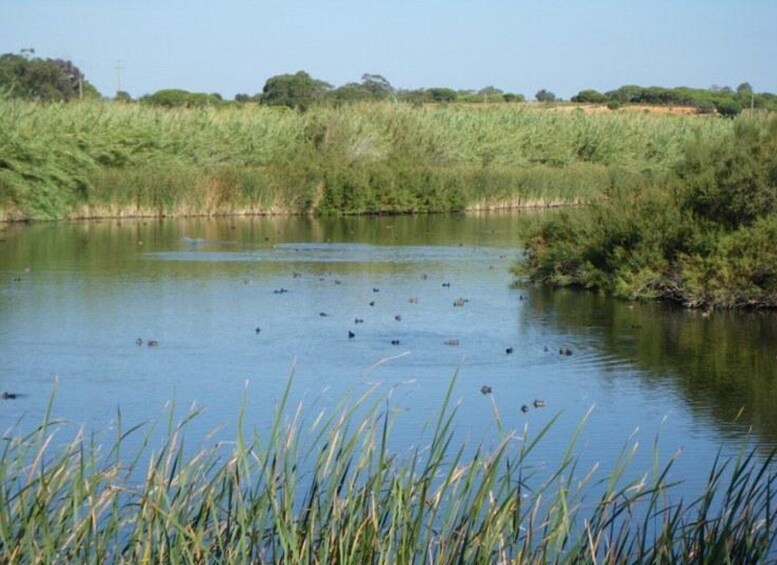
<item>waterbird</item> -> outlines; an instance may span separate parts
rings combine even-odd
[[[508,347],[507,349],[506,347],[505,353],[508,355],[512,354],[514,350],[513,347]]]
[[[369,301],[369,306],[374,307],[375,305],[375,301],[371,301],[370,303]]]
[[[159,345],[158,341],[156,340],[148,340],[147,342],[147,346],[150,347],[155,347]]]
[[[460,340],[456,339],[445,340],[444,344],[450,346],[457,346],[459,345],[459,341]]]
[[[521,412],[525,413],[529,411],[529,407],[525,404],[520,407]]]
[[[321,317],[327,317],[328,315],[328,314],[324,312],[320,312],[319,315]]]
[[[440,286],[445,287],[449,287],[452,285],[448,282],[445,282]]]
[[[394,317],[396,321],[400,321],[402,320],[402,316],[398,314]]]
[[[261,333],[261,329],[260,327],[256,327],[255,330],[255,332],[257,335]]]
[[[376,287],[373,287],[372,291],[375,293],[379,292],[380,289]]]
[[[2,393],[2,398],[5,399],[16,399],[18,398],[18,394],[5,391],[5,392]]]
[[[493,393],[492,392],[492,387],[488,385],[483,385],[480,390],[481,394],[485,395]]]
[[[399,345],[400,343],[401,342],[397,339],[393,339],[395,340],[391,340],[391,344],[394,345]]]
[[[573,354],[572,350],[568,347],[564,349],[564,355],[569,356],[570,356]]]
[[[349,330],[348,333],[348,338],[351,339],[355,338],[355,333]]]
[[[536,408],[544,407],[546,406],[546,402],[543,400],[539,399],[535,399],[532,404]]]
[[[360,318],[355,318],[354,322],[355,324],[359,324],[364,323],[364,320]]]
[[[142,338],[138,337],[135,342],[137,346],[142,346],[143,342]]]

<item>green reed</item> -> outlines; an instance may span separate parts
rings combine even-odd
[[[0,209],[8,219],[138,215],[173,215],[293,212],[302,213],[428,212],[591,201],[600,194],[604,183],[632,177],[648,178],[668,171],[680,156],[682,147],[694,138],[716,138],[731,130],[731,121],[705,117],[661,117],[629,113],[589,115],[576,111],[539,110],[519,105],[485,108],[458,106],[415,108],[404,104],[372,103],[336,108],[316,107],[305,113],[251,105],[216,108],[167,109],[105,101],[64,104],[42,104],[0,99]]]
[[[763,459],[748,451],[728,461],[718,459],[709,471],[707,485],[697,498],[686,502],[673,496],[674,481],[669,476],[674,459],[661,466],[656,445],[654,466],[637,481],[628,480],[629,465],[635,449],[626,449],[603,480],[595,480],[596,469],[581,469],[574,453],[582,422],[556,468],[540,474],[532,456],[557,418],[533,435],[504,430],[494,402],[494,417],[498,438],[490,445],[467,446],[456,441],[456,407],[452,399],[453,379],[435,419],[418,445],[400,454],[389,449],[394,417],[387,399],[372,389],[360,396],[346,397],[337,407],[314,414],[290,406],[291,379],[277,405],[269,430],[245,433],[245,411],[240,413],[237,437],[233,442],[215,442],[190,456],[184,447],[187,423],[198,415],[194,410],[178,424],[170,416],[161,444],[153,428],[143,434],[141,425],[125,431],[119,411],[115,439],[110,447],[80,431],[70,443],[57,443],[60,424],[47,416],[39,427],[24,437],[7,437],[0,462],[0,553],[4,562],[197,562],[342,562],[346,563],[479,562],[757,562],[775,554],[774,469],[772,455]],[[132,452],[125,446],[129,439],[139,446]]]

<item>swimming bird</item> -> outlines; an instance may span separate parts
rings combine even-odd
[[[564,349],[564,355],[569,356],[571,356],[573,353],[571,349],[567,347],[567,348]]]
[[[452,285],[448,282],[444,282],[446,283],[442,283],[442,287],[449,287]]]
[[[257,335],[261,333],[261,328],[257,327],[255,328],[255,332]]]
[[[2,398],[5,399],[16,399],[18,398],[18,394],[17,393],[3,392],[2,394]]]
[[[544,400],[536,399],[533,402],[533,406],[536,408],[544,407],[546,406],[546,402]]]
[[[374,307],[375,305],[375,301],[371,301],[370,303],[369,301],[369,306]]]
[[[364,323],[364,320],[360,318],[355,318],[354,322],[355,324],[359,324]]]
[[[480,390],[481,394],[485,395],[493,393],[492,392],[492,387],[488,385],[483,385]]]
[[[451,340],[447,340],[443,343],[446,345],[451,346],[458,346],[459,344],[459,340],[457,339],[452,339]]]
[[[508,347],[507,349],[506,347],[505,353],[508,355],[512,354],[514,350],[513,347]]]
[[[327,317],[328,315],[328,314],[324,312],[320,312],[319,315],[321,317]]]
[[[351,331],[348,331],[348,338],[351,339],[355,338],[355,333]]]
[[[525,413],[529,411],[529,407],[525,404],[520,407],[521,412]]]
[[[138,337],[135,342],[136,344],[136,345],[140,346],[144,343],[143,342],[142,338]]]
[[[402,320],[402,316],[398,314],[394,317],[396,321],[400,321]]]
[[[150,347],[155,347],[159,345],[158,341],[156,340],[148,340],[147,342],[147,346]]]
[[[394,345],[399,345],[400,343],[401,342],[397,339],[393,339],[395,340],[391,340],[391,344]]]

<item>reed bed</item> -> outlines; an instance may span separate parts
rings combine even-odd
[[[43,104],[0,99],[0,209],[6,218],[50,219],[96,215],[193,215],[270,212],[319,213],[426,212],[593,200],[606,184],[634,177],[651,178],[670,169],[690,139],[719,137],[731,129],[731,121],[697,116],[658,116],[615,112],[595,115],[542,111],[518,105],[488,108],[456,106],[421,108],[389,103],[368,103],[338,108],[316,107],[303,114],[286,109],[251,105],[216,108],[169,109],[105,101],[64,104]]]
[[[337,408],[307,417],[302,407],[289,407],[291,379],[267,430],[246,434],[243,411],[234,442],[218,442],[190,456],[185,448],[186,424],[197,416],[194,410],[179,425],[170,420],[161,445],[147,431],[133,453],[125,445],[142,432],[140,428],[123,429],[119,412],[116,439],[110,448],[81,432],[69,443],[57,443],[60,424],[47,417],[37,429],[22,437],[7,437],[0,462],[0,554],[4,562],[152,562],[191,563],[214,562],[469,563],[520,562],[598,563],[759,562],[775,555],[774,461],[748,452],[728,461],[717,460],[709,471],[706,489],[690,502],[673,497],[672,460],[663,466],[658,461],[636,481],[627,480],[633,450],[627,450],[602,480],[596,471],[578,468],[574,436],[558,467],[540,475],[531,458],[553,422],[533,435],[503,430],[495,409],[495,424],[501,435],[492,445],[466,446],[455,441],[456,411],[450,387],[439,412],[418,446],[398,454],[389,449],[393,418],[388,401],[373,391],[343,401]]]

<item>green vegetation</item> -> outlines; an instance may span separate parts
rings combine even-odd
[[[574,102],[592,104],[639,104],[669,106],[684,106],[695,107],[699,113],[716,113],[729,117],[737,115],[744,109],[756,109],[777,110],[777,96],[770,93],[755,93],[749,83],[742,83],[735,89],[728,87],[713,87],[709,89],[703,89],[683,87],[670,88],[629,85],[604,93],[591,89],[582,90],[570,100]]]
[[[687,145],[681,158],[666,175],[631,190],[613,185],[605,192],[606,197],[582,215],[563,214],[543,223],[528,236],[528,261],[516,267],[516,274],[527,275],[532,281],[600,290],[630,299],[664,299],[699,308],[777,308],[777,127],[777,118],[768,116],[754,119],[739,119],[731,130],[718,137],[700,137]]]
[[[430,108],[387,102],[367,102],[339,107],[313,106],[304,114],[287,108],[254,105],[167,107],[121,102],[97,101],[72,104],[42,104],[0,98],[0,210],[6,219],[53,219],[71,217],[264,213],[382,213],[450,211],[585,202],[596,198],[605,186],[633,187],[675,166],[684,145],[694,138],[719,139],[733,129],[733,121],[692,117],[661,117],[633,114],[587,115],[581,112],[545,111],[518,104],[489,106],[441,105]]]
[[[44,59],[33,57],[35,50],[28,49],[22,51],[19,55],[7,53],[0,56],[0,92],[8,96],[39,101],[65,101],[78,99],[99,97],[99,93],[85,78],[82,72],[70,61],[59,59]]]
[[[140,433],[138,426],[125,431],[119,411],[115,444],[103,451],[97,439],[79,435],[68,445],[51,441],[59,426],[48,418],[30,435],[8,438],[0,460],[0,553],[6,562],[320,562],[435,563],[511,561],[522,562],[706,562],[758,562],[774,555],[775,516],[773,457],[760,459],[751,451],[726,462],[718,458],[708,473],[706,489],[690,502],[674,498],[673,458],[663,464],[656,448],[653,468],[630,480],[629,464],[636,448],[629,448],[601,480],[596,469],[578,468],[574,437],[557,467],[540,474],[533,454],[555,420],[532,436],[502,431],[495,405],[495,423],[500,435],[491,445],[458,445],[453,432],[456,412],[451,403],[452,383],[436,421],[422,444],[400,455],[390,450],[392,422],[390,407],[370,392],[307,419],[300,408],[288,417],[290,382],[267,430],[246,435],[241,415],[236,441],[213,444],[190,456],[185,446],[186,425],[196,412],[175,426],[171,417],[163,443],[149,453],[153,430],[140,441],[140,452],[129,452],[126,444]]]

